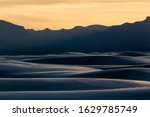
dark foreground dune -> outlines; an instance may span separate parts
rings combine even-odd
[[[150,99],[150,54],[141,52],[129,52],[107,53],[99,53],[95,52],[86,54],[84,53],[75,53],[71,52],[57,55],[29,56],[0,56],[0,99],[62,99],[127,99]]]
[[[10,100],[149,100],[150,94],[150,88],[148,87],[146,87],[141,88],[136,88],[128,89],[130,88],[125,89],[107,90],[94,90],[88,91],[90,90],[80,91],[25,91],[7,92],[1,92],[0,95],[0,99]]]

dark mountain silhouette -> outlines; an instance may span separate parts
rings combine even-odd
[[[85,27],[77,26],[72,29],[68,30],[63,29],[59,30],[51,30],[47,28],[44,30],[39,31],[29,30],[27,31],[30,33],[34,36],[38,38],[47,39],[47,41],[55,42],[64,40],[69,39],[69,40],[75,38],[79,38],[83,37],[87,35],[95,34],[97,31],[97,33],[106,31],[108,28],[109,27],[98,25],[94,25]]]
[[[34,43],[35,38],[26,30],[25,29],[24,27],[16,25],[13,24],[2,20],[0,20],[0,54],[11,54],[20,53],[20,54],[26,50],[26,51],[30,51],[28,50],[33,48],[31,47],[35,47],[37,45]]]
[[[24,27],[12,24],[8,22],[0,20],[0,44],[1,42],[0,50],[0,54],[47,54],[51,53],[76,52],[91,52],[96,51],[100,52],[113,51],[149,51],[150,49],[150,17],[148,17],[143,21],[132,23],[126,23],[121,25],[108,27],[107,26],[95,25],[90,26],[86,27],[77,26],[72,29],[68,30],[63,29],[54,31],[54,30],[47,29],[39,31],[32,30],[26,29]]]

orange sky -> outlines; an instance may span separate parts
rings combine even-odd
[[[146,16],[150,16],[150,0],[0,0],[0,19],[9,21],[13,23],[25,26],[26,28],[43,29],[47,27],[51,29],[71,28],[77,25],[80,25],[85,26],[94,24],[113,25],[120,24],[126,22],[132,22],[145,19]]]

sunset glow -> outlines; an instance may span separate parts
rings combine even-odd
[[[47,27],[48,28],[52,29],[71,28],[77,25],[85,26],[94,24],[111,25],[115,25],[120,24],[126,22],[134,22],[138,20],[142,20],[146,17],[150,15],[150,0],[0,0],[0,18],[1,20],[5,20],[13,23],[25,26],[25,28],[43,29]]]

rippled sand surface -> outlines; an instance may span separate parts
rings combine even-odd
[[[80,53],[71,52],[67,53],[52,55],[32,55],[24,56],[26,55],[18,56],[0,56],[0,99],[62,99],[112,99],[126,99],[124,100],[133,99],[150,99],[150,55],[148,52],[144,53],[140,52],[136,52],[100,53],[96,52],[90,53]]]

